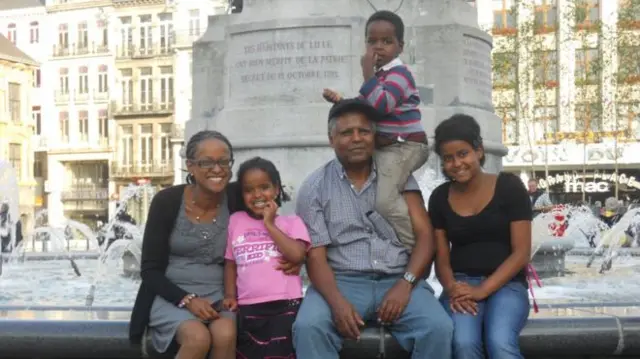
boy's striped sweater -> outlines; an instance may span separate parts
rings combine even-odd
[[[424,129],[421,123],[421,114],[419,109],[420,99],[413,76],[407,66],[402,63],[399,59],[395,59],[383,67],[370,79],[365,82],[360,89],[360,97],[366,100],[384,115],[384,119],[378,122],[378,132],[402,137],[417,133],[424,133]]]

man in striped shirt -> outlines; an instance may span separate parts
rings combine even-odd
[[[398,57],[403,50],[404,24],[399,16],[389,11],[378,11],[369,18],[366,25],[367,52],[361,59],[364,82],[360,89],[360,98],[364,99],[384,115],[377,123],[376,152],[374,157],[379,173],[376,203],[376,211],[390,222],[401,242],[410,249],[416,244],[407,206],[401,193],[410,175],[426,163],[428,156],[427,136],[421,123],[420,102],[419,94],[412,74],[408,68]],[[342,100],[342,96],[333,90],[325,89],[323,95],[327,101],[335,103]]]

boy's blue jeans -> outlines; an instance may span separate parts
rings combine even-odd
[[[426,282],[422,281],[412,291],[409,303],[400,317],[390,328],[392,334],[403,348],[412,354],[412,359],[451,359],[451,341],[453,329],[450,319],[438,303],[431,289]],[[297,358],[304,359],[338,359],[343,340],[334,326],[331,309],[320,293],[310,286],[307,290],[293,326],[293,340]],[[363,274],[361,275],[336,275],[336,280],[339,291],[355,308],[365,321],[376,320],[376,310],[387,292],[402,276],[390,276],[380,279],[372,275]]]
[[[454,325],[453,348],[453,359],[523,359],[519,345],[519,336],[527,321],[529,315],[530,307],[527,289],[523,283],[515,281],[511,281],[484,300],[478,303],[478,312],[476,316],[460,313],[451,313],[448,296],[444,293],[440,296],[440,301],[453,320]],[[487,277],[474,277],[456,274],[456,280],[475,286],[479,285]]]

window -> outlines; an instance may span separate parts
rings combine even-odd
[[[38,178],[40,177],[44,177],[44,167],[43,160],[41,157],[36,155],[34,158],[34,162],[33,167],[34,177]]]
[[[120,156],[122,163],[122,167],[131,167],[133,160],[133,125],[121,125],[121,132],[120,151]]]
[[[68,69],[62,67],[59,71],[59,90],[60,94],[68,94],[69,90],[69,82]]]
[[[39,43],[39,25],[37,21],[35,21],[30,23],[30,43],[33,44]]]
[[[98,114],[98,118],[99,136],[101,144],[107,144],[108,142],[109,131],[108,126],[108,122],[107,111],[105,110],[99,110]]]
[[[40,88],[41,86],[41,73],[40,69],[36,69],[32,71],[32,87],[36,88]]]
[[[13,123],[18,123],[22,122],[21,115],[21,95],[20,97],[21,88],[20,84],[16,83],[9,83],[8,90],[9,110],[10,118]]]
[[[153,90],[152,67],[146,67],[144,68],[140,68],[140,79],[139,83],[140,91],[140,105],[142,110],[149,110],[152,108],[153,98]]]
[[[160,104],[163,109],[171,109],[173,102],[173,70],[171,66],[164,66],[160,68],[161,75],[160,82],[161,91],[160,96]]]
[[[557,24],[557,13],[556,0],[540,0],[540,2],[535,8],[535,31],[539,33],[551,32],[556,30]]]
[[[32,109],[32,118],[33,122],[35,125],[35,134],[38,135],[42,135],[41,111],[39,106],[34,106]]]
[[[518,143],[518,126],[515,107],[499,107],[495,109],[496,115],[502,119],[503,144],[507,145],[514,145]]]
[[[576,84],[593,84],[598,82],[600,77],[601,69],[599,51],[598,49],[576,49],[576,69],[575,78]]]
[[[131,17],[120,17],[121,26],[120,33],[121,39],[120,39],[122,46],[123,46],[118,55],[123,56],[130,56],[131,54],[133,43],[133,31],[131,23]]]
[[[78,50],[82,53],[86,53],[88,50],[88,29],[87,24],[86,22],[82,22],[78,24],[77,28],[78,32],[77,45]]]
[[[105,65],[100,65],[98,69],[98,92],[100,93],[104,93],[108,92],[108,67]]]
[[[172,124],[161,124],[160,127],[161,154],[161,164],[169,164],[172,162],[173,154],[171,142],[171,132]]]
[[[60,112],[59,116],[60,130],[60,136],[61,142],[66,143],[70,142],[69,141],[69,122],[68,113],[66,112]]]
[[[189,35],[192,36],[199,36],[200,34],[200,14],[198,9],[194,9],[189,11]]]
[[[21,152],[22,148],[21,144],[17,143],[9,143],[9,161],[14,169],[18,180],[22,178],[21,157]]]
[[[514,53],[493,53],[493,86],[499,88],[510,88],[515,86],[517,75],[517,55]]]
[[[60,26],[59,24],[58,37],[58,47],[62,50],[68,51],[69,43],[68,28],[67,24],[61,24]]]
[[[153,32],[151,20],[151,15],[141,15],[139,19],[140,21],[140,43],[139,54],[144,55],[151,54],[153,45],[152,40],[152,34]]]
[[[173,42],[172,36],[173,36],[172,14],[168,13],[159,15],[160,23],[160,51],[162,54],[166,54],[170,53]]]
[[[98,48],[99,52],[104,52],[108,50],[108,42],[109,44],[108,37],[108,27],[106,22],[102,20],[98,20],[97,24],[98,38]]]
[[[640,1],[636,0],[618,0],[619,6],[618,10],[619,22],[620,26],[624,28],[640,28]]]
[[[17,33],[16,24],[12,23],[8,25],[7,30],[7,38],[15,45],[17,41]]]
[[[515,15],[513,9],[507,7],[507,0],[501,0],[501,9],[494,11],[493,33],[497,35],[506,34],[512,34],[516,32],[517,26],[516,16]]]
[[[617,113],[617,118],[618,122],[616,127],[618,131],[625,131],[628,133],[628,137],[635,139],[640,139],[640,103],[618,103],[616,107]]]
[[[581,29],[591,28],[592,27],[598,25],[600,18],[600,9],[599,4],[600,0],[576,0],[575,5],[575,22],[577,27]],[[606,0],[611,1],[613,0]]]
[[[133,103],[133,86],[132,73],[132,69],[123,69],[120,70],[122,93],[122,101],[123,109],[130,109]]]
[[[576,126],[576,131],[583,132],[597,132],[602,130],[601,115],[601,105],[597,103],[591,103],[589,104],[576,104],[575,110]]]
[[[144,168],[149,172],[149,167],[153,162],[153,125],[149,124],[140,125],[140,161]]]
[[[78,114],[78,125],[80,141],[86,143],[88,140],[88,136],[89,130],[88,126],[89,122],[88,117],[88,112],[86,111],[79,111]]]
[[[555,135],[558,131],[557,110],[557,106],[542,106],[534,108],[534,131],[535,141],[538,143],[547,140],[555,141]]]
[[[557,51],[554,50],[550,51],[539,51],[534,54],[535,84],[548,87],[557,87],[558,83]]]
[[[88,94],[89,90],[88,73],[88,68],[85,66],[79,68],[79,75],[78,80],[79,78],[78,87],[78,93],[81,94]]]
[[[618,48],[618,77],[619,81],[630,83],[635,83],[640,82],[640,46],[622,46]]]

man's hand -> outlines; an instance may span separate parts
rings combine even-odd
[[[365,323],[352,305],[346,299],[342,298],[336,301],[336,303],[331,306],[334,324],[339,333],[345,338],[349,339],[358,340],[360,339],[360,328],[364,327]]]
[[[401,279],[385,294],[380,307],[377,311],[378,313],[378,320],[384,324],[390,324],[397,320],[402,314],[407,305],[408,305],[413,288],[411,284],[403,279]]]
[[[342,97],[338,92],[331,89],[324,89],[322,95],[325,100],[334,104],[342,100]]]
[[[299,275],[302,267],[302,264],[296,264],[289,262],[285,259],[281,257],[278,261],[279,263],[276,267],[276,269],[282,271],[284,274],[289,275]]]

